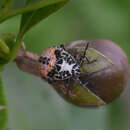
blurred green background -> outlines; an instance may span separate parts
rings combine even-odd
[[[130,89],[128,86],[124,93],[116,100],[112,103],[99,108],[93,109],[86,108],[86,109],[76,107],[68,103],[61,98],[49,85],[38,78],[23,72],[18,69],[15,63],[11,63],[6,66],[4,73],[3,71],[4,83],[6,87],[6,92],[7,98],[9,105],[9,121],[8,126],[5,130],[130,130]],[[128,18],[130,13],[130,0],[93,0],[71,0],[66,6],[57,12],[46,19],[32,29],[26,36],[24,41],[26,42],[27,50],[39,54],[45,49],[53,45],[57,45],[61,43],[68,43],[72,41],[79,40],[84,40],[107,39],[112,40],[121,46],[130,59],[130,39],[129,34],[130,26]],[[15,17],[0,25],[0,33],[13,32],[18,32],[19,26],[20,17]]]

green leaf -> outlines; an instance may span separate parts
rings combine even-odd
[[[23,1],[17,0],[9,0],[5,1],[4,7],[6,7],[6,9],[1,7],[3,6],[1,3],[0,12],[0,23],[1,23],[10,18],[17,15],[22,14],[33,11],[37,10],[41,8],[43,8],[47,6],[60,3],[60,4],[62,3],[66,4],[65,3],[69,1],[70,0],[21,0]],[[2,11],[5,9],[7,11]],[[60,9],[62,7],[61,5]]]
[[[0,15],[3,15],[7,13],[13,2],[13,0],[4,0],[3,3],[0,3],[1,5],[1,10]]]
[[[6,47],[7,45],[10,51],[11,51],[14,45],[15,45],[16,39],[16,34],[14,33],[7,33],[0,35],[0,39],[3,40],[6,45]]]
[[[25,13],[22,16],[20,28],[20,31],[17,37],[15,46],[13,46],[10,57],[11,61],[12,60],[16,57],[18,51],[21,45],[23,37],[28,30],[43,19],[44,19],[48,16],[54,12],[55,12],[62,7],[69,1],[67,0],[37,0],[39,1],[35,0],[27,0],[26,5],[27,3],[26,7],[28,7],[27,10],[23,10],[22,13]],[[35,6],[34,4],[35,2]],[[33,8],[30,8],[31,7]]]
[[[51,14],[54,12],[55,12],[62,7],[63,7],[68,0],[47,0],[43,2],[43,7],[38,9],[39,10],[32,11],[28,13],[23,14],[21,21],[20,32],[21,33],[23,34],[27,31],[34,25]],[[32,1],[30,0],[28,3],[30,4]],[[34,0],[33,1],[34,3]]]
[[[0,35],[0,64],[2,65],[8,63],[10,60],[10,52],[11,52],[13,47],[15,44],[16,35],[13,33],[8,33]]]
[[[2,130],[5,126],[7,122],[8,119],[7,114],[7,106],[5,98],[4,89],[1,77],[0,78],[0,130]]]
[[[0,58],[6,58],[6,57],[9,53],[9,48],[8,47],[2,39],[0,39]]]

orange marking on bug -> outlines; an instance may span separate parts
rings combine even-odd
[[[54,67],[56,61],[56,57],[54,53],[57,48],[49,48],[47,49],[43,52],[41,56],[45,57],[49,57],[50,59],[50,63],[47,65],[40,65],[40,70],[41,74],[43,77],[47,77],[48,73],[55,68]]]
[[[47,74],[46,71],[40,68],[40,72],[42,76],[42,77],[46,77]]]
[[[53,67],[50,63],[49,66],[50,71],[54,69],[54,65]]]

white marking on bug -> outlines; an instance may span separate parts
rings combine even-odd
[[[63,60],[63,64],[62,62],[61,67],[60,73],[62,71],[69,71],[70,74],[72,74],[72,69],[75,64],[73,64],[69,65],[66,61]]]

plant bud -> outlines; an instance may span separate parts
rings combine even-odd
[[[77,83],[72,78],[70,84],[69,83],[69,88],[72,88],[73,91],[69,91],[67,90],[69,89],[65,87],[65,82],[63,81],[55,81],[52,85],[56,90],[64,99],[73,104],[78,106],[85,107],[93,107],[98,106],[112,102],[115,99],[120,96],[126,85],[128,78],[128,61],[127,57],[121,48],[117,45],[111,41],[107,40],[97,40],[93,41],[90,41],[89,48],[86,53],[86,55],[90,61],[90,64],[89,62],[85,60],[81,68],[82,72],[80,76],[80,81],[84,84],[86,84],[86,88],[83,87]],[[72,55],[76,55],[77,62],[79,60],[84,51],[87,41],[76,41],[71,43],[66,46],[66,50]],[[91,64],[91,61],[95,61],[93,62]]]

